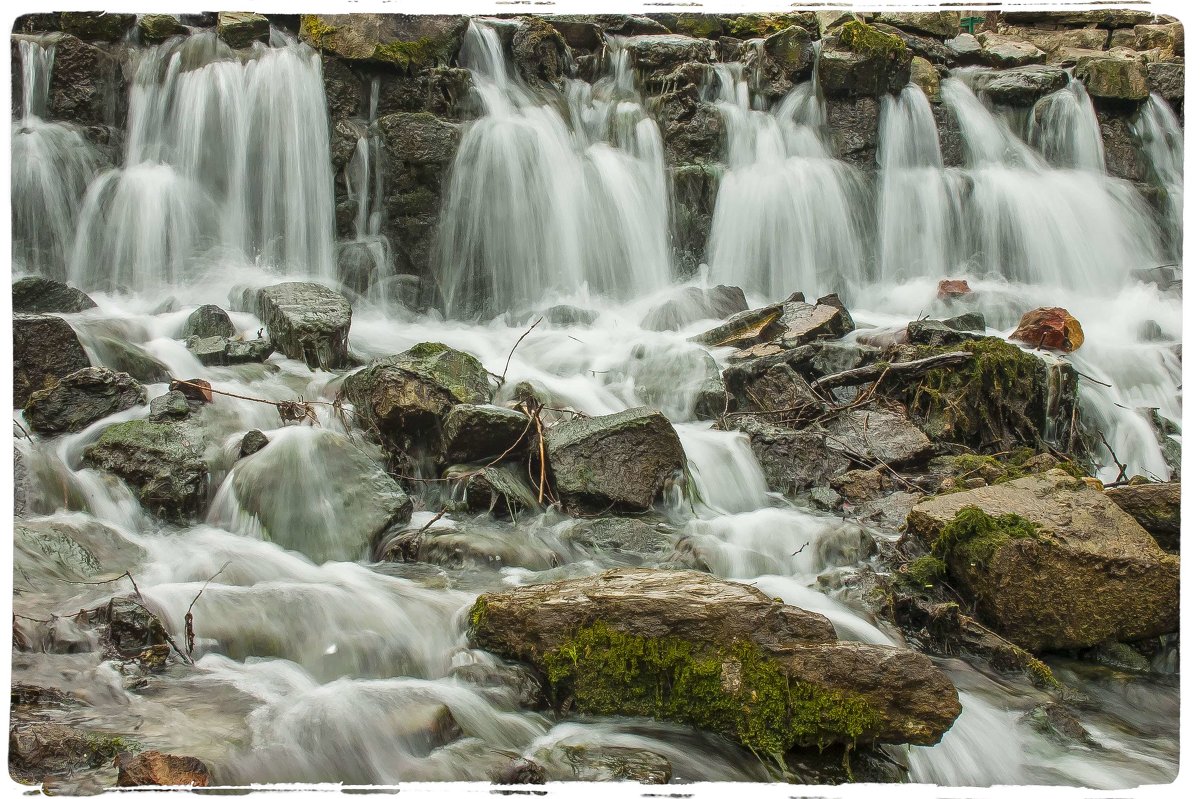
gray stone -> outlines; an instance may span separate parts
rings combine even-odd
[[[265,448],[269,443],[269,438],[261,431],[256,429],[248,431],[243,437],[239,449],[239,457],[243,458],[254,454]]]
[[[1032,65],[1004,71],[985,81],[981,88],[983,94],[994,103],[1015,106],[1031,106],[1041,97],[1065,87],[1068,81],[1068,74],[1059,67],[1040,65]]]
[[[456,15],[412,14],[356,14],[335,15],[305,15],[301,17],[300,38],[314,47],[336,55],[345,60],[379,62],[415,71],[452,63],[456,57],[468,24],[467,17]]]
[[[511,463],[498,466],[490,466],[472,474],[466,481],[465,494],[467,509],[477,512],[488,512],[499,518],[516,519],[521,511],[540,508],[536,492],[530,484],[525,468]],[[453,478],[455,472],[449,471],[448,476]]]
[[[126,372],[142,383],[164,383],[171,381],[171,374],[167,366],[136,345],[119,339],[105,336],[97,336],[91,339],[91,345],[100,364],[115,371]]]
[[[650,525],[637,519],[613,517],[602,517],[596,519],[576,521],[563,534],[563,540],[587,549],[620,555],[651,556],[662,556],[673,547],[673,539]]]
[[[250,46],[256,41],[265,42],[269,39],[270,23],[266,17],[260,14],[248,12],[219,12],[217,24],[217,34],[226,44],[235,49],[242,49]]]
[[[644,329],[657,331],[677,330],[691,323],[704,319],[715,318],[724,319],[734,314],[749,310],[743,291],[739,287],[715,286],[705,289],[689,286],[678,295],[651,309],[643,318],[640,325]]]
[[[1181,484],[1177,482],[1161,483],[1144,483],[1114,487],[1106,490],[1106,495],[1147,530],[1164,550],[1176,552],[1180,551],[1181,525]]]
[[[926,34],[944,39],[956,36],[959,30],[959,13],[954,11],[942,12],[904,12],[886,11],[876,15],[874,21],[895,26],[899,28],[917,33]]]
[[[84,292],[60,282],[41,277],[24,277],[12,283],[12,309],[14,313],[42,314],[47,313],[75,313],[96,307],[96,303]]]
[[[828,450],[824,436],[819,431],[812,429],[795,430],[768,423],[751,416],[736,417],[731,426],[748,436],[751,447],[762,468],[769,488],[791,497],[817,486],[828,486],[831,480],[851,469],[851,461],[843,454]]]
[[[951,50],[954,55],[956,64],[961,65],[981,64],[984,60],[983,49],[978,40],[973,34],[963,32],[946,42],[947,48]]]
[[[173,36],[188,34],[188,29],[182,25],[176,16],[168,14],[145,14],[139,16],[137,25],[142,41],[147,44],[158,44]]]
[[[146,403],[146,390],[128,374],[119,373],[100,367],[87,367],[64,377],[51,387],[33,393],[25,407],[25,417],[32,429],[45,435],[76,432],[109,415]]]
[[[869,467],[881,463],[893,466],[918,462],[932,455],[933,449],[929,438],[902,413],[881,406],[838,413],[833,419],[822,422],[818,426],[824,435],[828,449],[859,462],[865,461]]]
[[[305,361],[311,368],[330,369],[346,368],[349,364],[348,339],[352,313],[350,303],[340,294],[320,284],[301,282],[290,282],[259,289],[255,295],[254,306],[258,316],[264,322],[274,344],[286,357]]]
[[[823,40],[817,72],[822,90],[827,97],[874,97],[891,92],[898,92],[909,82],[912,53],[900,37],[889,34],[857,21],[852,21],[843,25],[832,35]]]
[[[985,64],[999,68],[1008,68],[1024,66],[1032,64],[1044,64],[1047,58],[1046,53],[1031,43],[1016,38],[985,31],[977,36],[983,47],[982,58]]]
[[[452,162],[459,143],[459,128],[427,112],[398,112],[379,118],[378,123],[388,155],[397,162],[418,165],[446,165]]]
[[[203,448],[195,431],[185,430],[182,425],[135,420],[108,426],[96,443],[84,450],[83,461],[85,465],[112,473],[128,484],[144,508],[156,515],[172,521],[182,522],[201,513],[207,502],[208,492],[209,468],[203,457]]]
[[[1156,93],[1169,103],[1180,103],[1184,99],[1185,77],[1184,63],[1162,62],[1151,62],[1146,65],[1149,88],[1151,92]]]
[[[1098,99],[1140,102],[1149,96],[1149,84],[1146,64],[1137,58],[1115,57],[1106,54],[1080,57],[1076,62],[1075,75],[1084,85],[1090,95]]]
[[[13,408],[23,408],[35,391],[51,387],[64,377],[92,365],[72,327],[62,317],[13,313]]]
[[[226,312],[217,305],[201,305],[189,315],[183,326],[180,337],[186,340],[194,336],[203,338],[216,336],[230,338],[237,334],[237,330]]]
[[[118,42],[136,23],[136,15],[105,12],[63,12],[60,18],[61,29],[65,33],[75,36],[84,41],[109,42]]]
[[[479,461],[490,461],[506,452],[515,460],[526,455],[526,445],[532,426],[530,417],[518,411],[496,406],[461,404],[453,407],[446,416],[442,426],[444,459],[449,463],[467,463]]]
[[[514,33],[511,45],[514,63],[521,77],[530,84],[541,82],[551,83],[560,80],[571,64],[570,50],[562,35],[549,23],[537,17],[524,17]]]
[[[716,44],[710,40],[674,34],[667,35],[635,36],[626,40],[625,45],[630,56],[632,64],[637,69],[649,71],[671,68],[690,62],[710,63],[716,60]]]
[[[169,422],[184,419],[191,415],[193,410],[186,396],[181,391],[173,390],[150,401],[148,418],[150,422]]]

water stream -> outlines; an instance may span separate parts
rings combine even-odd
[[[716,65],[709,88],[729,135],[706,268],[689,281],[672,281],[670,195],[659,129],[644,107],[622,40],[609,40],[607,73],[593,84],[570,78],[557,106],[519,79],[493,26],[473,22],[461,54],[484,114],[466,127],[451,170],[433,266],[444,304],[420,315],[372,295],[357,298],[349,347],[363,361],[433,340],[470,352],[507,381],[498,403],[522,380],[536,384],[557,405],[597,416],[646,403],[660,407],[680,432],[699,502],[669,498],[653,515],[679,546],[643,560],[668,567],[687,554],[715,573],[830,617],[841,637],[906,647],[902,634],[834,585],[864,565],[878,567],[875,544],[896,532],[800,507],[770,492],[744,435],[711,430],[692,410],[707,373],[706,350],[686,339],[718,322],[700,319],[675,332],[643,329],[646,312],[692,285],[740,284],[754,306],[802,290],[812,297],[838,290],[861,329],[963,311],[934,301],[940,277],[968,278],[991,331],[1004,336],[1029,307],[1062,304],[1081,320],[1088,342],[1069,358],[1093,380],[1080,381],[1085,412],[1134,472],[1169,477],[1155,427],[1143,407],[1181,425],[1181,300],[1135,275],[1162,263],[1177,240],[1182,181],[1180,123],[1157,98],[1146,106],[1138,133],[1177,214],[1164,236],[1132,186],[1104,175],[1090,103],[1075,82],[1045,100],[1032,126],[1015,128],[956,77],[942,82],[943,97],[964,130],[966,166],[944,167],[929,102],[915,85],[883,101],[877,181],[832,157],[823,136],[824,104],[813,82],[799,86],[771,109],[754,96],[741,64]],[[465,611],[479,592],[628,565],[620,554],[583,548],[570,538],[571,520],[552,511],[505,523],[453,513],[430,527],[448,544],[433,564],[375,564],[346,550],[337,528],[338,459],[320,454],[353,439],[327,406],[317,406],[319,428],[284,427],[271,406],[220,398],[199,417],[208,432],[212,504],[204,522],[180,527],[153,520],[119,481],[82,466],[81,453],[111,422],[146,417],[140,406],[54,440],[17,441],[31,480],[24,528],[43,533],[64,529],[95,556],[104,575],[132,572],[142,595],[180,641],[188,605],[214,573],[195,609],[196,659],[134,686],[69,619],[21,627],[47,650],[13,653],[13,679],[70,690],[87,703],[70,711],[71,724],[134,736],[147,747],[194,755],[213,765],[217,783],[480,780],[518,754],[545,760],[564,745],[602,742],[657,752],[670,760],[676,781],[771,779],[758,759],[723,739],[662,722],[550,715],[521,709],[521,685],[502,662],[465,642]],[[361,244],[376,269],[391,269],[380,225],[379,144],[369,128],[358,141],[347,188],[359,199],[354,241],[337,243],[320,57],[281,31],[237,55],[208,32],[138,50],[122,163],[108,166],[76,127],[42,119],[54,45],[21,40],[26,92],[13,127],[14,272],[68,277],[100,306],[67,318],[93,355],[103,337],[118,338],[160,360],[178,377],[207,379],[216,389],[267,399],[332,399],[342,378],[275,354],[263,365],[203,366],[177,337],[190,311],[204,302],[229,307],[233,290],[301,275],[333,285],[338,248]],[[1097,746],[1056,743],[1020,718],[1051,695],[971,660],[942,659],[960,691],[964,713],[936,747],[888,747],[914,780],[960,786],[1029,782],[1113,788],[1173,780],[1179,763],[1178,666],[1136,679],[1073,661],[1051,661],[1060,678],[1092,699],[1080,719]],[[20,531],[15,551],[14,606],[24,616],[67,615],[129,590],[123,583],[83,587],[77,562],[51,559]],[[592,324],[540,325],[526,336],[524,315],[563,300],[596,312]],[[444,704],[464,735],[436,747],[413,724]],[[245,509],[251,500],[288,517],[289,538],[273,542]],[[254,428],[270,437],[270,460],[234,465],[240,436]],[[435,488],[419,499],[412,527],[430,522],[442,499]],[[232,313],[236,328],[252,335],[263,323],[249,313]],[[1102,476],[1116,476],[1111,457],[1097,451]],[[342,559],[309,559],[316,549]]]

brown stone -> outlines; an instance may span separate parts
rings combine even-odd
[[[946,300],[967,295],[971,293],[971,289],[966,280],[956,279],[944,279],[939,281],[937,289],[937,296],[939,300]]]
[[[1028,312],[1023,315],[1016,330],[1008,338],[1037,348],[1073,352],[1084,344],[1084,336],[1080,323],[1065,309],[1057,307],[1043,307]]]
[[[207,787],[209,783],[209,769],[203,762],[194,757],[168,754],[155,750],[151,750],[135,755],[124,753],[119,754],[116,759],[118,770],[117,787],[152,786],[182,786]]]

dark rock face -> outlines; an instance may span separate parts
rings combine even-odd
[[[148,418],[150,422],[170,422],[187,418],[194,410],[191,403],[183,392],[177,390],[173,390],[150,401]]]
[[[1158,94],[1166,101],[1178,107],[1183,102],[1185,83],[1185,72],[1183,63],[1162,62],[1151,62],[1147,65],[1147,75],[1150,91]]]
[[[1135,182],[1145,181],[1147,177],[1146,166],[1140,154],[1140,148],[1131,128],[1133,117],[1125,111],[1100,106],[1096,110],[1097,118],[1100,126],[1107,171],[1112,176]]]
[[[344,368],[349,365],[348,338],[352,315],[350,303],[340,294],[320,284],[298,282],[280,284],[258,290],[254,298],[257,315],[263,320],[275,346],[287,357],[305,361],[311,368],[330,369]]]
[[[712,224],[721,173],[721,169],[718,165],[710,163],[679,166],[670,170],[673,192],[674,248],[685,272],[692,273],[705,259],[705,250]]]
[[[550,23],[535,17],[526,17],[513,34],[512,43],[513,58],[519,74],[529,83],[554,82],[561,78],[571,62],[569,47],[561,34]]]
[[[98,441],[84,451],[83,462],[88,466],[110,472],[123,480],[131,487],[143,506],[152,513],[172,521],[184,521],[200,513],[207,502],[209,469],[203,457],[203,449],[194,431],[186,430],[181,425],[135,420],[110,426],[104,430]]]
[[[854,20],[844,24],[823,41],[818,72],[821,88],[827,97],[874,97],[891,92],[898,92],[908,83],[912,52],[907,49],[903,40],[858,21]]]
[[[256,453],[263,449],[269,444],[269,440],[262,431],[256,430],[251,430],[246,433],[241,442],[239,450],[239,457],[247,457]]]
[[[1031,65],[1001,72],[985,82],[982,88],[983,94],[995,103],[1013,106],[1031,106],[1040,97],[1063,88],[1067,85],[1068,79],[1067,73],[1059,67],[1040,65]]]
[[[63,12],[60,21],[62,31],[86,41],[117,42],[136,24],[136,15],[101,12]]]
[[[81,430],[104,417],[147,402],[146,391],[139,383],[127,374],[114,372],[100,367],[89,367],[64,377],[53,386],[33,393],[25,408],[25,415],[32,429],[46,436]]]
[[[117,787],[154,786],[182,786],[205,787],[209,784],[209,769],[203,762],[194,757],[167,754],[153,749],[136,755],[125,753],[119,754],[116,761],[118,768]]]
[[[12,286],[13,311],[17,313],[31,313],[35,314],[54,313],[75,313],[96,307],[95,302],[84,292],[60,282],[41,277],[27,277],[14,282]]]
[[[35,391],[51,387],[60,379],[91,365],[88,357],[70,325],[60,317],[22,314],[16,313],[13,318],[13,352],[14,408],[22,408]]]
[[[832,154],[839,159],[847,161],[862,169],[871,171],[875,169],[880,111],[880,103],[877,97],[831,98],[827,105],[827,124],[830,130]]]
[[[98,336],[92,339],[91,345],[101,365],[105,366],[115,371],[127,373],[142,383],[165,383],[171,380],[170,372],[166,365],[137,346],[126,341],[105,336]]]
[[[435,66],[451,64],[457,56],[468,22],[464,16],[389,14],[345,14],[341,15],[302,15],[300,27],[300,38],[314,47],[353,62],[364,61],[391,65],[413,71]]]
[[[127,103],[127,82],[118,55],[67,34],[58,40],[55,47],[55,61],[51,77],[47,111],[50,118],[70,121],[84,126],[91,125],[123,126]]]
[[[202,338],[215,336],[232,337],[236,335],[237,331],[227,313],[217,305],[202,305],[190,314],[184,324],[181,335],[184,340],[194,336]]]
[[[594,510],[639,511],[649,509],[669,478],[687,462],[677,434],[665,416],[649,408],[641,407],[605,416],[564,421],[548,429],[545,435],[547,463],[559,498],[570,513],[580,513]]]
[[[1149,483],[1121,486],[1106,490],[1106,495],[1147,530],[1164,550],[1178,552],[1180,548],[1181,526],[1181,484],[1177,482]]]
[[[530,417],[518,411],[493,406],[462,404],[454,407],[446,416],[442,427],[444,459],[450,463],[466,463],[478,461],[489,461],[507,451],[514,459],[525,454],[526,437],[532,428]]]

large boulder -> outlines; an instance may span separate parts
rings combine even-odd
[[[625,46],[630,56],[631,62],[635,68],[649,72],[664,69],[672,69],[688,62],[710,63],[716,60],[716,44],[710,40],[672,34],[666,35],[636,36],[625,40]]]
[[[51,387],[64,377],[92,365],[72,327],[62,317],[13,313],[13,395],[14,409],[23,407],[35,391]]]
[[[442,344],[426,342],[415,345],[404,353],[375,360],[365,368],[349,376],[343,386],[343,396],[353,404],[360,426],[373,431],[389,449],[403,451],[411,442],[436,450],[441,446],[443,421],[457,405],[487,403],[492,394],[486,371],[475,357]]]
[[[834,743],[879,742],[936,743],[961,711],[956,692],[949,680],[923,655],[890,647],[837,641],[830,623],[822,616],[772,600],[750,585],[727,582],[699,572],[624,569],[480,596],[469,614],[471,643],[539,669],[556,692],[568,694],[582,713],[648,716],[690,724],[731,736],[757,752],[778,756],[796,747]]]
[[[115,53],[70,35],[64,35],[56,41],[54,67],[51,73],[48,102],[48,118],[65,120],[82,125],[122,125],[128,89],[120,57]]]
[[[117,756],[116,763],[118,770],[117,787],[151,786],[181,786],[204,787],[209,785],[210,773],[208,767],[200,760],[194,757],[169,754],[154,750],[132,754],[123,752]]]
[[[1165,553],[1145,529],[1104,494],[1059,470],[1052,470],[1044,474],[926,499],[915,505],[907,520],[909,533],[924,542],[943,563],[947,578],[976,602],[980,616],[1010,641],[1032,651],[1077,649],[1110,640],[1129,641],[1150,638],[1179,629],[1179,557]]]
[[[963,32],[946,42],[946,47],[952,52],[955,64],[966,65],[983,63],[985,59],[982,46],[975,35]]]
[[[334,54],[349,61],[373,61],[417,70],[454,63],[469,21],[464,16],[391,14],[344,14],[340,15],[301,15],[300,38],[314,47]]]
[[[1135,25],[1133,31],[1135,38],[1135,49],[1141,51],[1156,50],[1166,57],[1177,56],[1184,57],[1184,26],[1178,22],[1171,23]]]
[[[811,34],[804,27],[792,26],[768,36],[763,43],[760,88],[768,97],[777,98],[785,96],[793,86],[806,80],[811,76],[814,63],[814,50]]]
[[[99,363],[115,371],[127,373],[141,383],[165,383],[171,380],[170,370],[164,363],[149,354],[139,346],[124,340],[107,336],[96,336],[91,339],[90,345]]]
[[[454,407],[446,416],[442,426],[444,459],[450,463],[466,463],[480,461],[489,461],[506,453],[514,459],[526,454],[526,446],[533,428],[532,418],[518,411],[491,405],[460,404]]]
[[[218,306],[209,304],[200,306],[189,315],[184,324],[180,334],[181,338],[188,339],[194,336],[202,338],[217,336],[230,338],[237,334],[237,330],[226,312]]]
[[[220,336],[210,336],[203,338],[192,337],[187,343],[187,349],[204,365],[228,366],[249,363],[262,363],[274,352],[274,344],[270,337],[246,339],[233,339]]]
[[[75,313],[96,307],[96,303],[84,292],[60,282],[43,277],[31,276],[15,281],[12,286],[12,312],[37,314],[54,313]]]
[[[1099,99],[1132,102],[1139,102],[1149,97],[1149,85],[1146,64],[1138,58],[1115,56],[1108,53],[1081,57],[1076,62],[1075,75],[1084,85],[1090,95]]]
[[[873,97],[892,92],[898,92],[909,82],[912,53],[901,38],[881,31],[856,19],[844,24],[823,41],[817,70],[822,90],[827,97]]]
[[[565,509],[574,514],[598,510],[647,511],[673,474],[686,466],[686,457],[677,434],[664,414],[647,407],[640,407],[605,416],[567,420],[550,427],[545,434],[546,460],[556,492]]]
[[[946,39],[956,36],[959,31],[959,13],[954,11],[944,12],[903,12],[885,11],[875,16],[874,21],[891,25],[904,30]]]
[[[352,313],[350,304],[341,294],[320,284],[304,282],[290,282],[259,289],[254,296],[253,308],[264,323],[276,348],[287,357],[305,361],[311,368],[334,369],[349,367],[348,339]]]
[[[560,33],[550,24],[538,17],[525,17],[512,36],[513,60],[519,73],[528,83],[553,82],[561,78],[571,63],[570,49]]]
[[[249,12],[219,12],[216,29],[218,35],[226,44],[235,49],[242,49],[250,46],[256,41],[265,42],[269,39],[270,27],[270,21],[261,14]]]
[[[9,742],[9,766],[11,777],[27,784],[39,784],[51,776],[63,776],[82,769],[96,769],[109,766],[115,757],[133,745],[128,739],[109,733],[87,731],[75,725],[41,721],[19,721],[15,719],[10,723]]]
[[[846,455],[828,451],[823,433],[815,429],[793,429],[770,423],[753,416],[735,416],[730,427],[748,436],[751,448],[762,468],[768,487],[786,495],[793,496],[814,487],[829,486],[832,480],[848,471],[853,465]]]
[[[137,25],[142,41],[147,44],[158,44],[173,36],[180,35],[187,35],[188,29],[181,24],[177,16],[169,14],[145,14],[139,16]]]
[[[982,32],[977,36],[982,46],[981,61],[995,68],[1008,68],[1024,66],[1032,64],[1044,64],[1047,58],[1046,53],[1033,44],[1015,37],[1005,36],[991,32]]]
[[[1115,487],[1107,490],[1106,495],[1147,530],[1163,549],[1178,552],[1180,548],[1181,520],[1181,484],[1177,482],[1161,483],[1143,483]]]
[[[1045,307],[1032,310],[1023,314],[1016,329],[1009,338],[1037,348],[1051,349],[1066,352],[1075,351],[1084,344],[1084,335],[1079,321],[1063,308],[1053,307]]]
[[[994,103],[1012,106],[1032,106],[1040,97],[1066,87],[1068,80],[1068,74],[1060,67],[1041,65],[1029,65],[1000,72],[984,82],[981,88],[982,93]]]
[[[199,514],[207,504],[209,469],[197,431],[180,424],[151,422],[144,420],[135,420],[113,425],[105,429],[96,443],[83,450],[84,465],[112,473],[128,484],[144,508],[153,514],[171,521],[183,522]]]
[[[388,155],[398,162],[420,165],[445,165],[452,161],[458,145],[459,132],[457,127],[427,112],[398,112],[380,118],[379,125]]]
[[[324,429],[293,427],[276,433],[269,446],[236,462],[225,487],[237,508],[254,519],[262,537],[286,549],[301,553],[317,563],[333,560],[346,561],[362,560],[385,535],[410,520],[414,503],[363,446],[342,435]],[[230,509],[218,500],[214,509],[223,513]]]
[[[101,367],[87,367],[64,377],[51,387],[34,392],[25,407],[25,417],[32,429],[46,435],[51,435],[82,430],[99,419],[147,402],[146,390],[128,374],[115,372]]]

